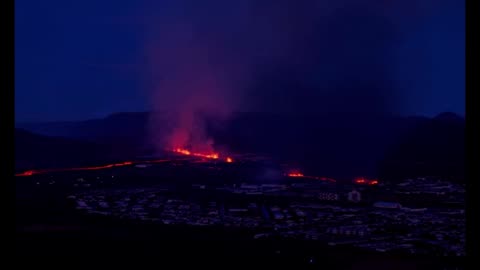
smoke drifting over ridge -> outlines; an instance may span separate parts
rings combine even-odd
[[[164,122],[160,120],[164,115],[153,115],[151,121],[152,137],[161,149],[180,147],[185,147],[200,151],[211,151],[212,142],[205,130],[205,122],[207,118],[227,119],[233,111],[258,111],[296,113],[366,113],[373,115],[389,113],[395,110],[394,98],[396,90],[392,81],[391,58],[398,35],[396,31],[394,11],[398,6],[376,1],[366,4],[359,1],[292,1],[288,0],[268,1],[245,0],[241,1],[188,1],[167,1],[164,8],[168,15],[161,17],[149,31],[147,54],[152,84],[152,107],[159,112],[170,111]],[[168,136],[161,135],[166,129],[170,130]]]
[[[153,107],[155,111],[151,121],[154,140],[162,139],[156,142],[161,149],[187,148],[195,151],[212,152],[213,140],[206,135],[205,124],[206,118],[224,119],[235,109],[235,95],[241,91],[239,87],[241,70],[234,70],[232,65],[226,62],[226,55],[221,52],[221,47],[217,48],[211,44],[212,40],[207,40],[198,35],[191,24],[180,24],[175,26],[174,30],[170,29],[168,37],[160,41],[160,47],[153,47],[154,60],[153,66],[157,80],[152,95]],[[168,130],[168,136],[158,136],[158,128],[163,133]],[[166,121],[159,121],[158,117],[165,117],[164,111],[168,111]],[[159,122],[168,126],[158,127]]]

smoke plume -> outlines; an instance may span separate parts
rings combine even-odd
[[[228,1],[218,0],[201,1],[186,0],[182,1],[163,1],[162,10],[146,11],[145,18],[154,18],[147,31],[147,42],[146,57],[149,64],[149,77],[151,92],[151,103],[156,113],[152,115],[151,124],[152,137],[161,149],[178,147],[209,151],[214,143],[206,131],[206,119],[226,119],[235,111],[258,111],[296,113],[326,113],[339,112],[377,114],[388,113],[395,109],[395,86],[392,82],[392,53],[400,36],[395,25],[397,13],[406,12],[415,13],[416,7],[411,1],[406,1],[410,7],[402,9],[397,4],[381,1],[368,2],[349,0],[294,1],[288,0],[265,1],[249,0]]]

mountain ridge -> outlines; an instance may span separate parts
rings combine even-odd
[[[218,148],[240,153],[249,152],[267,154],[283,161],[297,164],[307,171],[324,175],[348,178],[357,175],[380,176],[384,178],[408,177],[418,174],[444,174],[449,177],[462,178],[462,173],[464,146],[464,118],[452,113],[443,113],[431,118],[425,117],[372,116],[346,114],[338,115],[292,115],[261,113],[236,113],[226,122],[207,121],[206,127],[208,134],[212,136]],[[104,118],[79,122],[42,123],[23,125],[24,129],[42,135],[62,137],[102,145],[105,156],[124,156],[153,154],[153,146],[149,128],[151,114],[146,112],[138,113],[117,113]],[[169,130],[164,130],[158,135],[167,134]],[[452,168],[444,171],[440,168]],[[163,121],[171,120],[166,117]]]

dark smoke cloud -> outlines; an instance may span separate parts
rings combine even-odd
[[[421,7],[409,0],[398,4],[393,1],[370,1],[338,0],[304,1],[278,0],[274,1],[248,0],[228,1],[208,0],[163,1],[161,11],[146,11],[145,18],[159,18],[149,22],[146,53],[152,92],[152,106],[157,111],[172,111],[166,121],[159,121],[158,116],[152,116],[153,138],[163,147],[178,147],[207,148],[212,142],[205,131],[205,116],[226,119],[233,111],[262,111],[300,113],[363,112],[373,114],[383,114],[395,111],[396,88],[392,80],[391,60],[395,45],[402,36],[395,25],[399,13],[411,13],[413,19],[416,10]],[[166,125],[171,131],[167,137],[158,135],[158,129],[165,130]]]

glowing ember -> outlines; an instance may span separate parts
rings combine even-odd
[[[366,184],[371,185],[377,185],[379,183],[378,180],[372,180],[361,177],[354,179],[354,183],[358,184],[362,184],[362,185]]]
[[[174,153],[175,152],[186,155],[191,155],[191,152],[185,149],[177,148],[178,149],[174,149]]]
[[[219,157],[219,155],[215,153],[210,154],[194,153],[193,152],[193,156],[201,157],[211,159],[218,159]]]
[[[302,173],[298,172],[291,172],[293,173],[288,173],[288,175],[286,176],[291,177],[304,177],[304,175]]]
[[[233,161],[233,159],[229,157],[227,157],[226,160],[227,163],[232,163]]]
[[[359,184],[363,184],[367,182],[366,181],[364,178],[357,178],[356,180],[355,178],[355,183]]]
[[[363,177],[357,177],[354,182],[357,184],[365,184],[367,183],[367,179],[366,179]]]
[[[33,170],[28,170],[30,171],[26,171],[22,173],[16,174],[16,176],[31,176],[35,173],[34,172]]]

